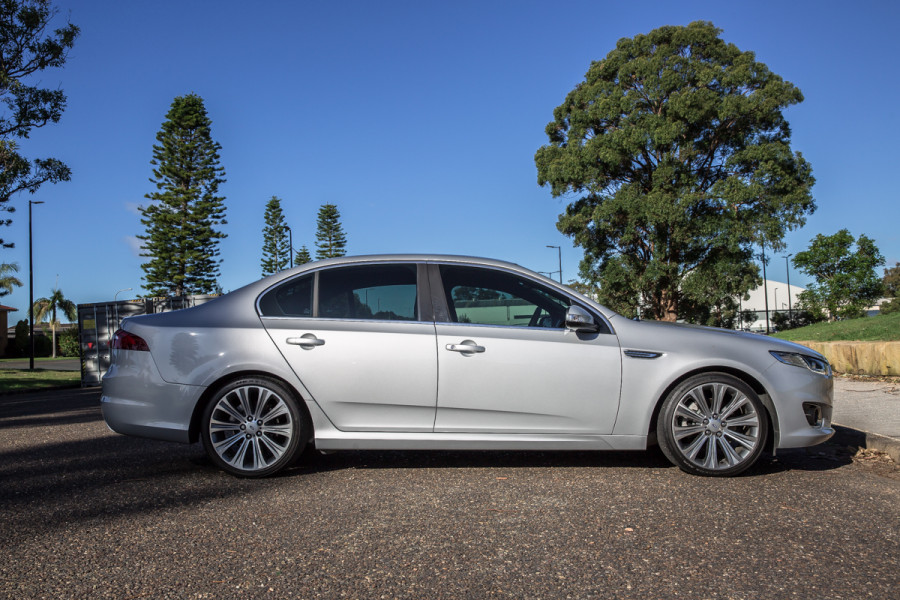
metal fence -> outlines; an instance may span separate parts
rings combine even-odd
[[[199,295],[173,298],[154,298],[83,304],[78,305],[78,323],[81,348],[81,387],[99,386],[110,364],[110,345],[112,337],[125,318],[140,315],[167,312],[200,305],[216,297],[212,295]]]

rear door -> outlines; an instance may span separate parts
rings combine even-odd
[[[424,277],[424,267],[410,262],[331,267],[285,282],[261,296],[259,306],[263,322],[273,340],[315,401],[338,429],[346,431],[388,431],[431,432],[435,418],[437,379],[435,333],[430,304],[422,302],[421,281]]]

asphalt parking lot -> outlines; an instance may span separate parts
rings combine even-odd
[[[896,598],[900,583],[900,470],[889,458],[856,451],[860,436],[844,429],[828,445],[782,452],[737,479],[709,479],[690,476],[669,465],[658,453],[359,452],[325,455],[310,453],[285,475],[265,480],[240,480],[213,469],[199,445],[185,446],[118,436],[108,431],[100,418],[97,389],[0,396],[0,596],[7,598],[568,598]]]

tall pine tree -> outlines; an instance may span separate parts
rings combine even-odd
[[[151,204],[140,208],[147,234],[138,236],[143,242],[143,256],[150,260],[143,264],[145,287],[152,295],[168,297],[218,292],[219,258],[218,242],[227,236],[216,228],[226,224],[224,198],[217,195],[219,185],[224,182],[224,169],[219,162],[220,145],[212,140],[210,131],[211,123],[201,97],[191,94],[175,98],[156,138],[159,144],[153,146],[153,181],[158,191],[146,195]]]
[[[295,256],[294,261],[294,265],[299,266],[311,262],[312,258],[306,245],[303,245],[300,249]]]
[[[286,226],[281,206],[281,200],[276,196],[272,196],[266,206],[264,218],[266,223],[263,232],[263,241],[261,265],[263,277],[280,271],[290,266],[290,249]]]
[[[319,260],[327,258],[344,256],[346,252],[346,238],[340,222],[340,214],[336,205],[332,204],[323,204],[318,213],[316,240],[316,259]]]

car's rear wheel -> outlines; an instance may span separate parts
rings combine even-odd
[[[281,384],[273,380],[259,377],[248,377],[231,382],[216,392],[206,406],[202,420],[202,441],[207,454],[218,467],[237,475],[247,477],[260,477],[273,474],[291,464],[303,450],[308,436],[308,421],[295,396]]]
[[[752,466],[762,453],[768,430],[768,424],[764,406],[756,393],[743,381],[724,373],[711,373],[694,376],[679,384],[665,399],[657,421],[657,433],[661,449],[669,460],[686,472],[709,476],[734,476]]]

